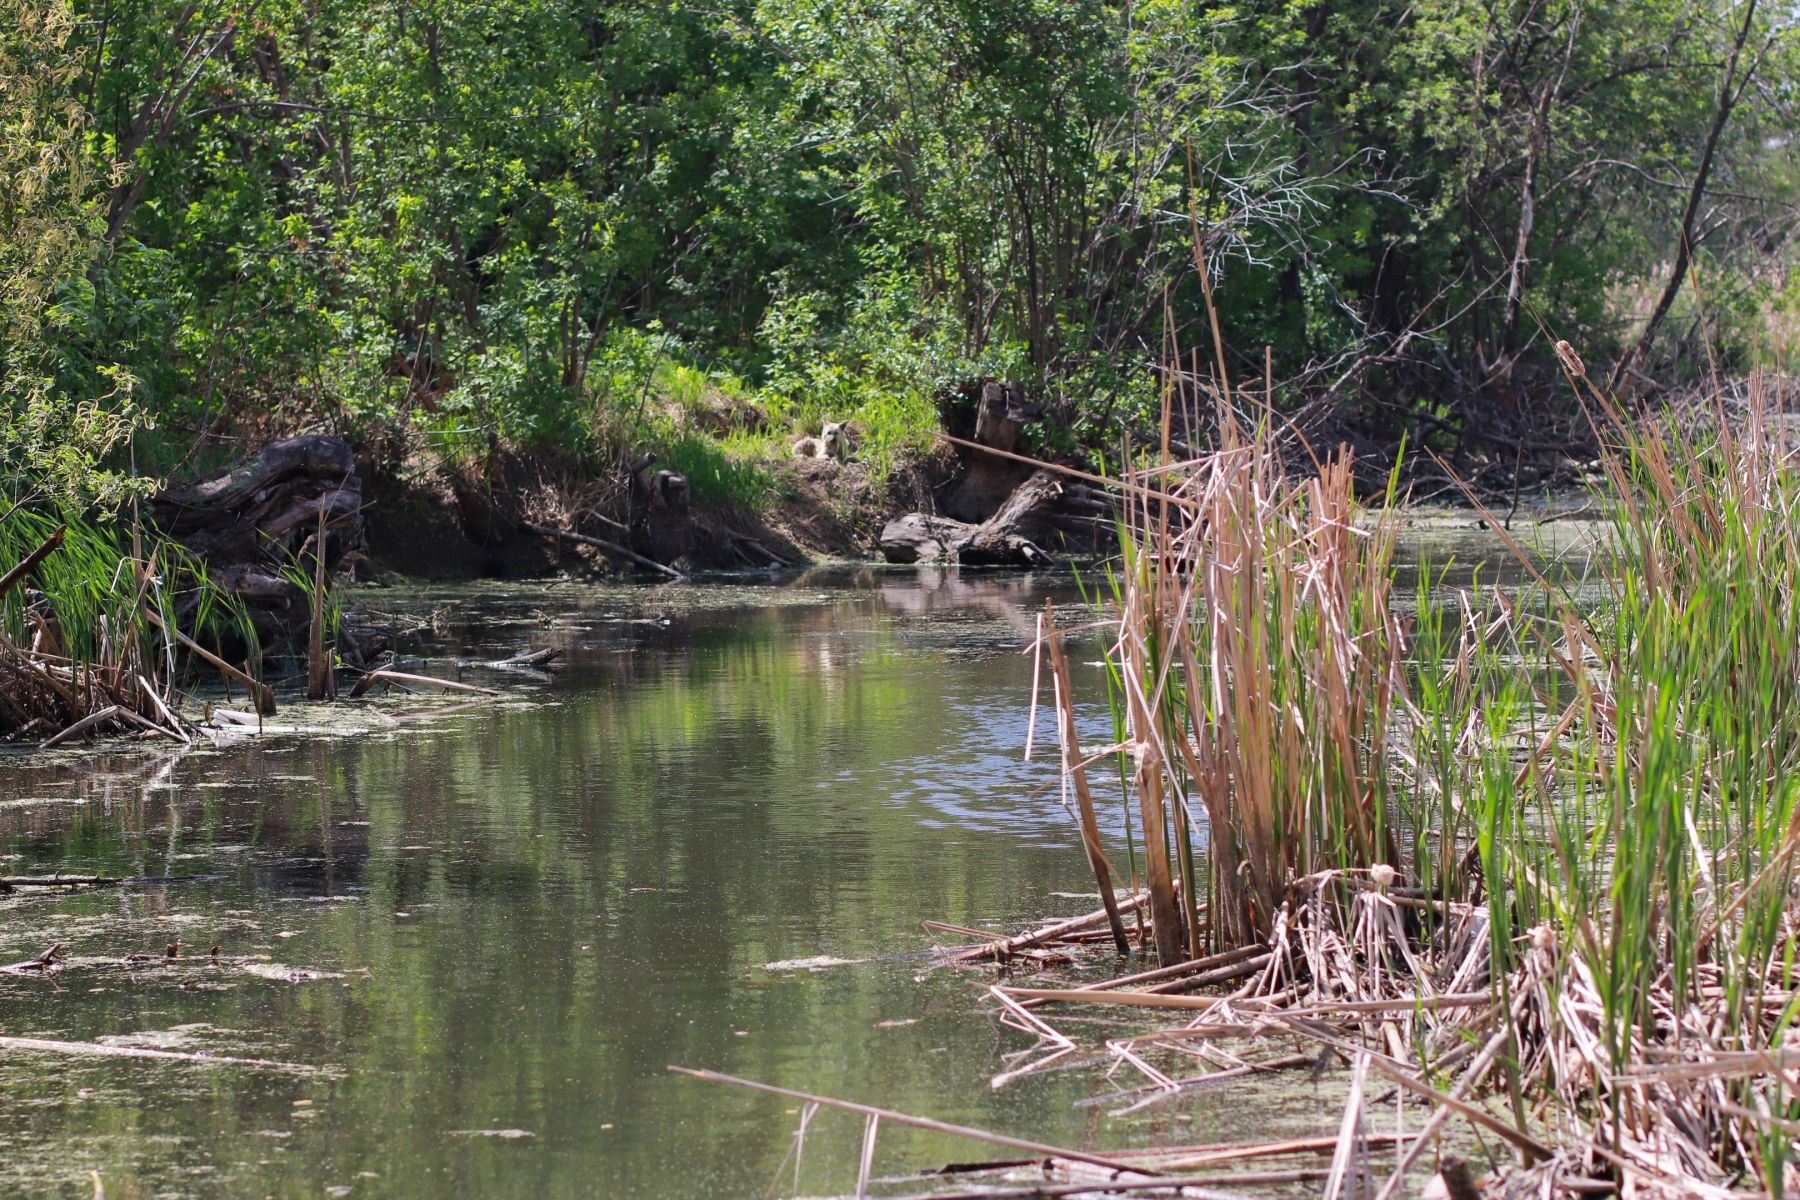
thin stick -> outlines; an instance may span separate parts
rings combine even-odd
[[[1273,1157],[1334,1151],[1338,1143],[1338,1138],[1334,1135],[1294,1139],[1287,1141],[1207,1147],[1192,1147],[1146,1152],[1145,1157],[1157,1160],[1162,1167],[1188,1169],[1199,1166],[1252,1158]],[[1365,1140],[1370,1146],[1394,1144],[1402,1140],[1399,1135],[1388,1133],[1365,1134]]]
[[[351,691],[351,698],[357,698],[363,695],[376,683],[399,683],[430,687],[446,690],[461,691],[496,697],[505,695],[501,691],[437,677],[411,674],[384,669],[378,669],[363,676]]]
[[[1005,451],[940,432],[939,437],[955,445],[1089,482],[1104,488],[1159,501],[1166,498],[1172,506],[1195,512],[1200,510],[1199,502],[1187,497],[1168,494],[1125,481],[1092,474],[1072,467]]]
[[[179,1052],[132,1047],[25,1037],[0,1036],[0,1049],[93,1056],[183,1062],[210,1065],[250,1066],[281,1070],[312,1072],[318,1068],[301,1064],[254,1058]]]
[[[1114,992],[1065,989],[1008,988],[1007,993],[1013,997],[1160,1008],[1210,1009],[1226,1003],[1248,1004],[1254,1002],[1232,1001],[1224,997],[1201,997],[1136,991]],[[1474,1007],[1492,1003],[1492,994],[1483,992],[1379,1001],[1351,1001],[1283,1011],[1283,1016],[1350,1016],[1366,1014],[1403,1013],[1461,1007]]]
[[[59,527],[38,547],[0,578],[0,597],[4,597],[20,580],[26,577],[52,552],[61,545],[66,533],[66,527]]]
[[[635,552],[617,543],[567,530],[562,530],[529,522],[521,522],[524,528],[543,536],[562,539],[594,547],[678,579],[685,578],[680,571]]]
[[[1031,1140],[1016,1138],[971,1127],[914,1116],[892,1110],[780,1087],[708,1070],[688,1068],[671,1064],[667,1069],[671,1072],[710,1082],[726,1084],[815,1104],[907,1126],[1026,1151],[1034,1155],[1062,1158],[1116,1171],[1133,1171],[1137,1170],[1116,1159],[1077,1150],[1070,1150]]]

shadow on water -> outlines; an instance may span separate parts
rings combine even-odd
[[[1330,1083],[1260,1096],[1203,1092],[1153,1117],[1122,1124],[1073,1105],[1095,1081],[1054,1073],[992,1092],[986,1080],[1022,1041],[984,1016],[979,980],[927,969],[923,919],[998,926],[1091,908],[1090,884],[1049,760],[1020,764],[1032,663],[1019,653],[1044,597],[1077,603],[1067,577],[854,571],[792,580],[629,591],[586,587],[359,595],[352,603],[389,614],[438,613],[440,653],[476,665],[528,645],[561,647],[564,667],[547,683],[466,666],[465,677],[529,695],[529,702],[462,710],[441,720],[330,736],[283,736],[171,758],[140,750],[0,762],[0,846],[7,875],[67,871],[208,878],[61,897],[0,897],[0,961],[23,959],[61,940],[78,960],[59,980],[0,976],[0,1032],[274,1058],[320,1069],[313,1074],[11,1052],[0,1059],[0,1192],[89,1196],[98,1170],[109,1195],[645,1196],[760,1195],[787,1149],[796,1117],[787,1103],[668,1076],[667,1063],[701,1066],[1071,1145],[1212,1141],[1328,1126],[1340,1100]],[[860,1124],[825,1116],[808,1144],[802,1192],[841,1193],[853,1178]],[[978,1158],[971,1146],[898,1130],[882,1135],[883,1162]],[[1097,737],[1110,734],[1097,669],[1083,717]],[[177,962],[121,965],[180,939]],[[819,956],[851,961],[824,970],[766,967]],[[295,982],[270,965],[320,973]]]

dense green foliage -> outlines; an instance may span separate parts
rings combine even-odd
[[[199,435],[325,426],[354,431],[381,459],[426,442],[444,449],[540,443],[599,457],[634,442],[691,439],[697,427],[661,384],[678,367],[702,393],[752,397],[776,418],[761,447],[825,416],[859,422],[884,457],[921,441],[942,385],[998,373],[1027,379],[1056,415],[1058,437],[1110,446],[1120,421],[1141,427],[1171,346],[1211,353],[1192,245],[1200,233],[1236,345],[1256,349],[1231,370],[1260,377],[1268,344],[1284,405],[1440,436],[1515,438],[1549,359],[1539,320],[1601,359],[1631,342],[1667,277],[1691,183],[1704,169],[1709,185],[1693,229],[1709,304],[1704,321],[1684,288],[1644,368],[1672,379],[1704,337],[1748,365],[1770,314],[1796,299],[1783,271],[1794,221],[1791,48],[1778,9],[1647,0],[1455,0],[1217,4],[1185,0],[781,0],[355,4],[324,0],[11,0],[5,72],[33,81],[6,89],[5,232],[8,322],[51,295],[53,363],[7,361],[13,412],[54,373],[65,412],[130,380],[161,428],[159,468],[188,453]]]
[[[89,382],[111,381],[102,400],[94,390],[74,397],[57,392],[52,349],[73,315],[92,308],[81,277],[97,251],[88,159],[83,149],[87,117],[72,92],[79,81],[78,61],[69,51],[75,25],[66,7],[34,0],[5,0],[0,5],[0,493],[7,499],[82,503],[115,501],[132,483],[101,465],[106,455],[128,434],[136,417],[129,405],[130,380],[109,365],[95,364]]]

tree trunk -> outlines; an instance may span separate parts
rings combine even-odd
[[[1617,394],[1623,381],[1638,371],[1659,329],[1680,291],[1692,262],[1694,227],[1709,179],[1719,139],[1737,102],[1760,66],[1761,56],[1747,68],[1741,81],[1737,77],[1738,64],[1752,29],[1758,0],[1747,0],[1743,18],[1731,51],[1720,90],[1715,115],[1707,135],[1692,187],[1685,205],[1678,230],[1676,257],[1670,277],[1638,341],[1618,362],[1609,382],[1609,390]]]

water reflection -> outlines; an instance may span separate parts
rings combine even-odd
[[[668,1076],[667,1063],[698,1065],[1071,1144],[1211,1140],[1330,1121],[1337,1095],[1307,1091],[1255,1111],[1222,1094],[1125,1128],[1071,1105],[1094,1081],[1065,1073],[991,1092],[985,1081],[1019,1040],[986,1020],[971,981],[924,969],[925,918],[972,924],[1083,910],[1089,883],[1049,763],[1020,764],[1031,662],[1017,653],[1045,596],[1077,602],[1067,579],[871,571],[769,584],[628,592],[566,587],[529,593],[371,598],[392,609],[451,608],[449,648],[470,680],[530,690],[537,700],[341,737],[287,737],[171,758],[126,752],[46,763],[8,759],[0,793],[0,841],[10,874],[68,870],[203,878],[58,899],[6,897],[0,959],[23,959],[59,939],[96,963],[53,982],[0,976],[3,1031],[80,1040],[154,1031],[160,1044],[329,1067],[317,1075],[10,1054],[0,1059],[0,1190],[89,1195],[98,1169],[110,1195],[675,1196],[761,1194],[792,1135],[787,1104]],[[852,1174],[860,1127],[823,1119],[808,1146],[803,1190],[840,1191]],[[527,645],[565,650],[554,682],[522,682],[476,665]],[[883,1136],[884,1161],[969,1158],[971,1147],[898,1131]],[[242,971],[250,958],[338,974],[298,984]],[[126,971],[118,960],[180,939],[183,958]],[[764,967],[820,954],[858,962],[817,973]],[[1085,718],[1099,734],[1107,725],[1098,678]]]

